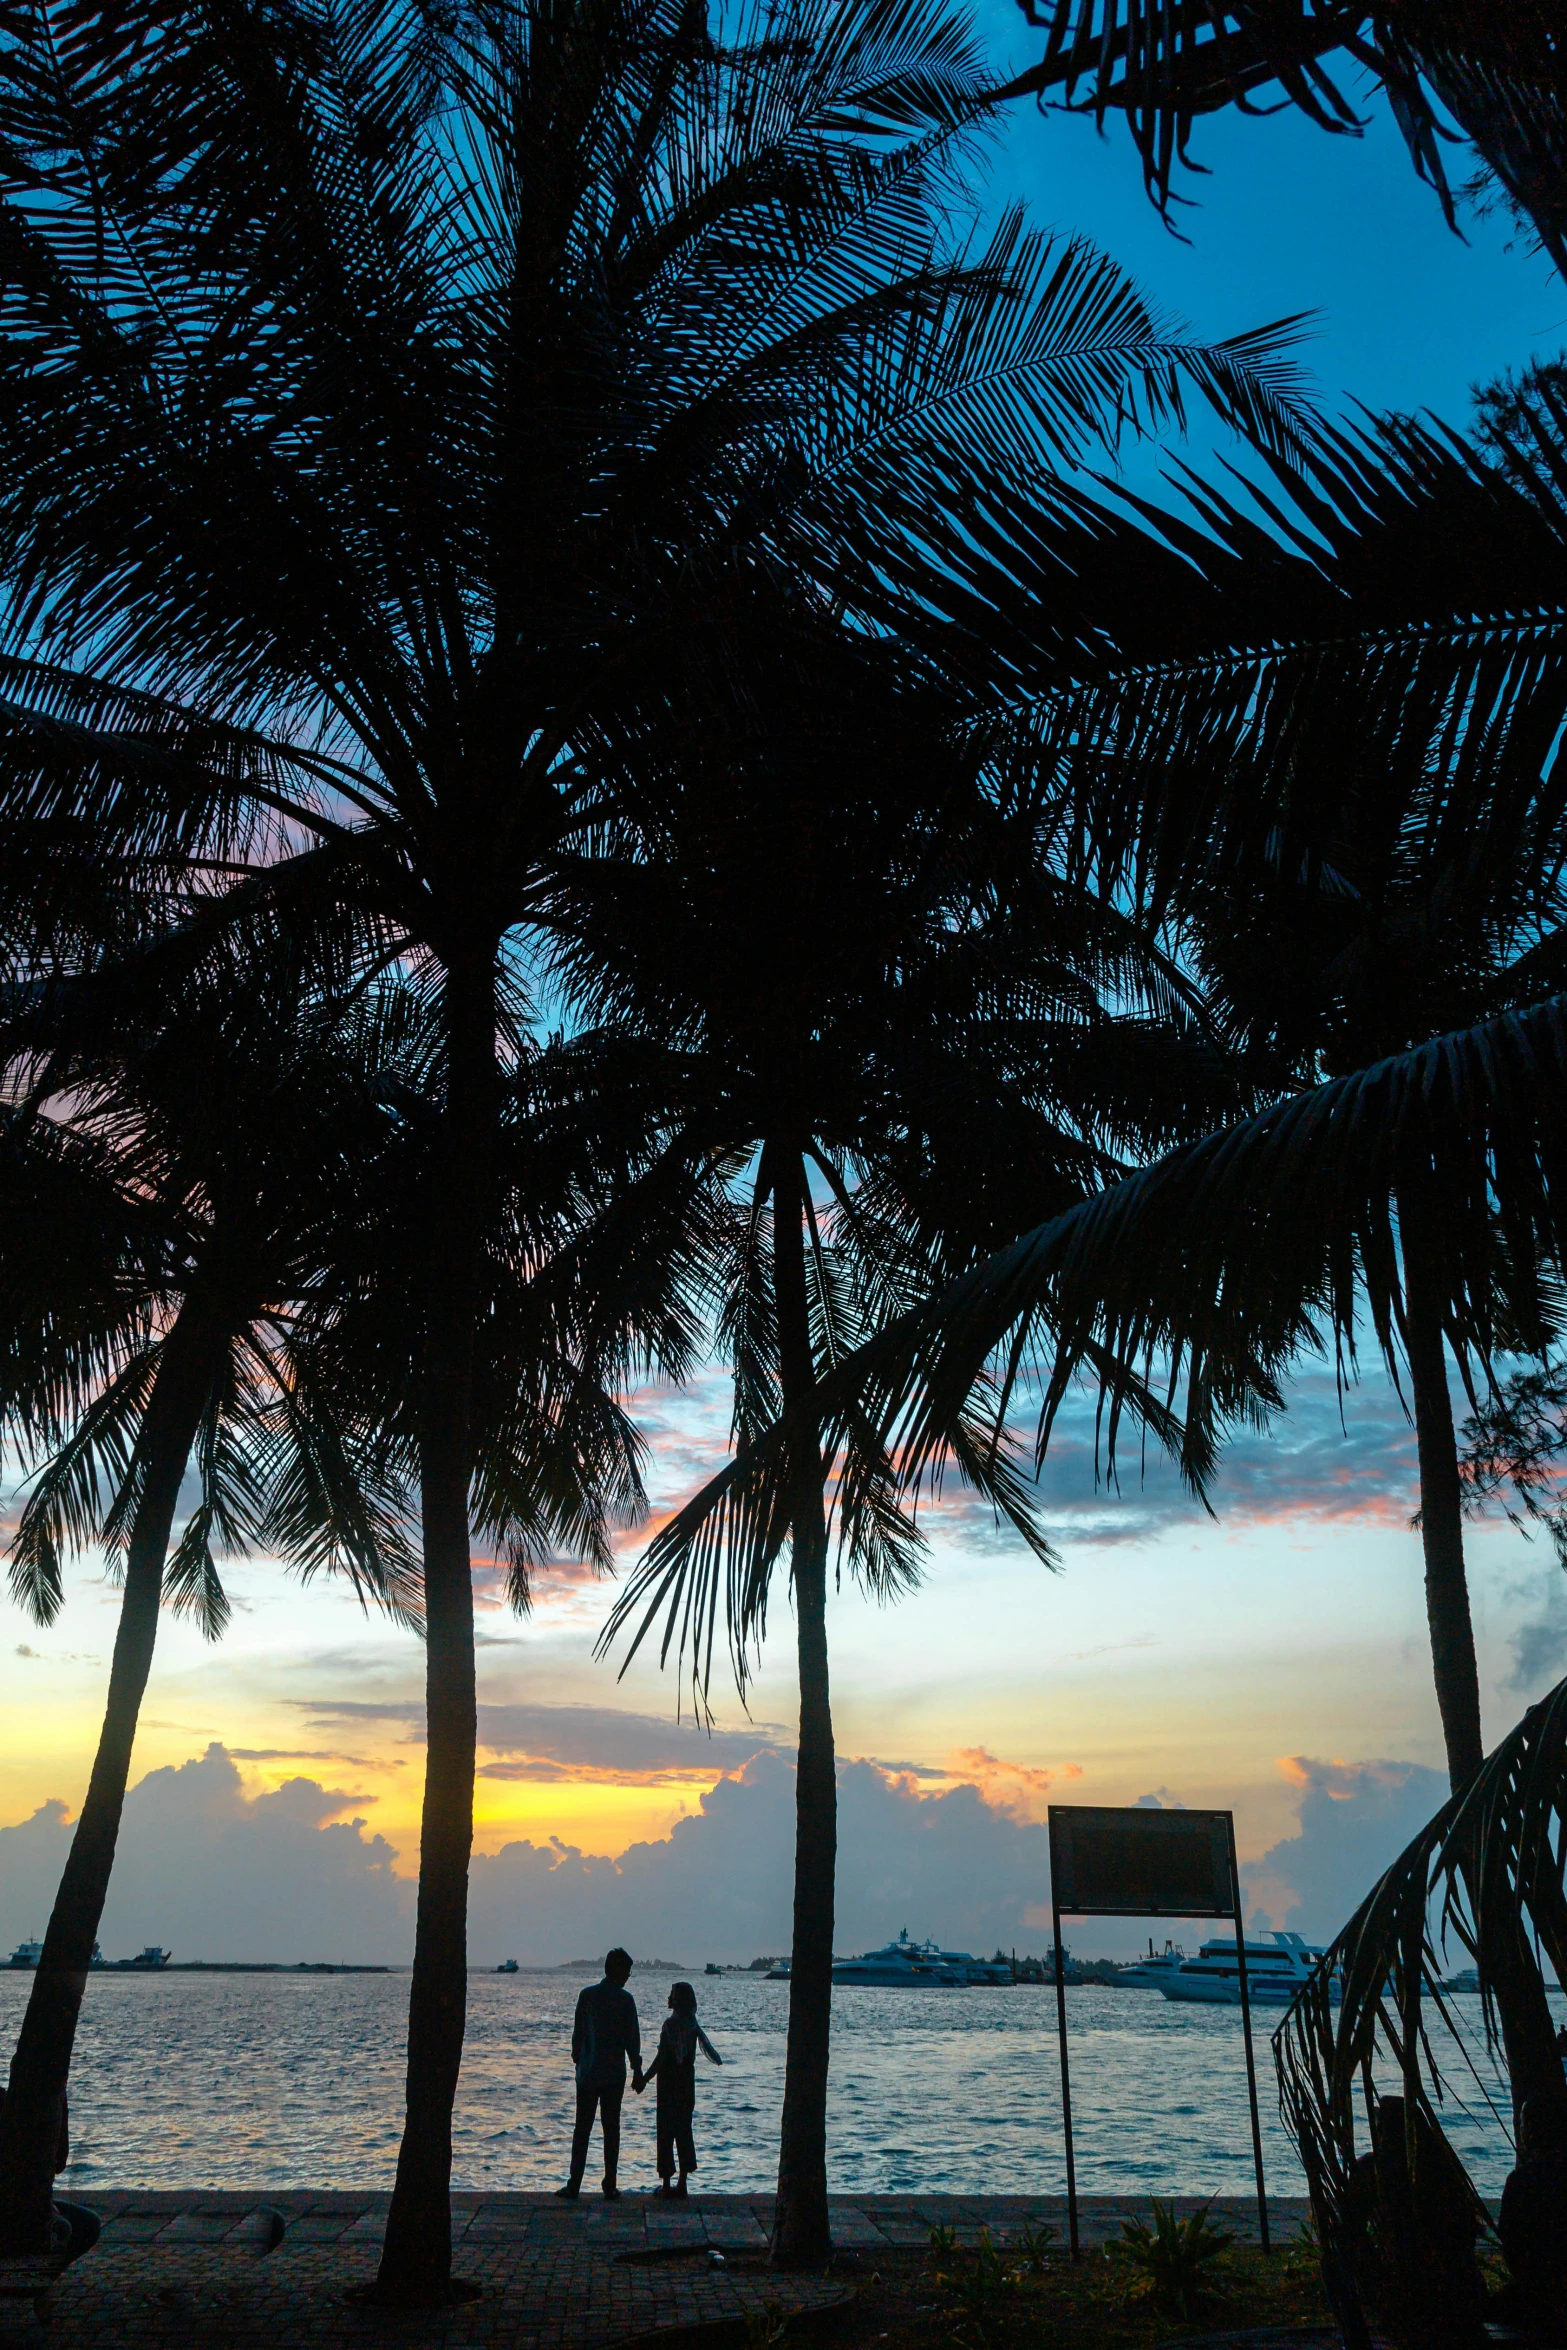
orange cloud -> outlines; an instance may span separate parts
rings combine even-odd
[[[1352,1764],[1338,1757],[1327,1761],[1302,1755],[1277,1758],[1277,1766],[1286,1780],[1298,1787],[1327,1795],[1332,1801],[1349,1802],[1364,1793],[1368,1783],[1395,1790],[1406,1782],[1409,1765],[1375,1760]]]
[[[989,1804],[1025,1818],[1057,1781],[1081,1779],[1083,1767],[1071,1763],[1057,1768],[1029,1766],[998,1757],[982,1746],[955,1749],[949,1756],[949,1776],[975,1786]]]

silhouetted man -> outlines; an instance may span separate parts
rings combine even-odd
[[[626,1951],[615,1947],[606,1955],[604,1979],[582,1991],[576,2007],[571,2048],[576,2074],[576,2111],[568,2185],[557,2191],[562,2199],[575,2199],[580,2190],[595,2113],[600,2116],[604,2157],[603,2196],[616,2201],[621,2108],[629,2058],[635,2086],[642,2087],[639,2026],[635,2004],[625,1986],[634,1962]]]

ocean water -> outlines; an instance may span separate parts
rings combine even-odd
[[[97,1975],[89,1980],[73,2076],[71,2186],[389,2188],[400,2131],[407,1975]],[[836,1990],[829,2124],[829,2184],[839,2192],[1059,2193],[1065,2191],[1054,1990],[1023,1986],[972,1990]],[[1246,2193],[1253,2185],[1239,2011],[1169,2003],[1155,1990],[1080,1988],[1067,1992],[1078,2178],[1083,2192]],[[552,2187],[563,2178],[571,2118],[570,2019],[585,1974],[559,1973],[471,1977],[467,2044],[456,2123],[455,2184],[496,2190]],[[701,2186],[727,2192],[769,2188],[775,2172],[788,1986],[734,1975],[696,1979],[703,2024],[725,2060],[721,2070],[700,2064],[696,2136]],[[1504,2133],[1472,2085],[1449,2130],[1483,2192],[1497,2193],[1511,2163]],[[1255,2019],[1266,2167],[1273,2191],[1299,2194],[1304,2182],[1279,2120],[1269,2032],[1277,2014]],[[627,2092],[621,2178],[628,2186],[653,2180],[653,2097]],[[669,1985],[641,1970],[632,1979],[650,2052]],[[0,2044],[10,2047],[30,1978],[0,1972]],[[1478,2000],[1456,2001],[1481,2069]]]

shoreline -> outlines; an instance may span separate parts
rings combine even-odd
[[[68,2193],[97,2212],[104,2222],[101,2249],[223,2243],[259,2211],[281,2212],[287,2228],[283,2246],[379,2243],[391,2191],[313,2188],[149,2189],[122,2186],[97,2189],[73,2183]],[[590,2239],[630,2232],[739,2247],[764,2243],[774,2204],[772,2190],[694,2193],[685,2204],[663,2204],[645,2188],[625,2186],[617,2203],[608,2203],[589,2185],[575,2206],[563,2205],[551,2190],[452,2189],[454,2241],[522,2238],[543,2225],[586,2231]],[[828,2194],[836,2241],[844,2248],[926,2245],[931,2227],[953,2227],[961,2241],[1040,2222],[1066,2231],[1067,2200],[1064,2192],[977,2194],[914,2191]],[[1155,2196],[1139,2191],[1081,2194],[1078,2199],[1085,2243],[1116,2234],[1125,2218],[1145,2218]],[[1209,2203],[1244,2242],[1256,2240],[1256,2196],[1189,2191],[1157,2196],[1183,2216]],[[1287,2234],[1310,2214],[1307,2197],[1269,2193],[1269,2219],[1276,2236]]]

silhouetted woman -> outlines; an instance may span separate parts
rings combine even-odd
[[[687,2197],[687,2177],[697,2166],[693,2137],[696,2053],[698,2046],[715,2066],[723,2062],[698,2024],[696,1995],[690,1982],[678,1981],[671,1986],[668,2002],[670,2012],[663,2024],[654,2061],[636,2087],[657,2078],[657,2166],[662,2184],[654,2193],[669,2200]],[[678,2182],[672,2183],[678,2155]]]

